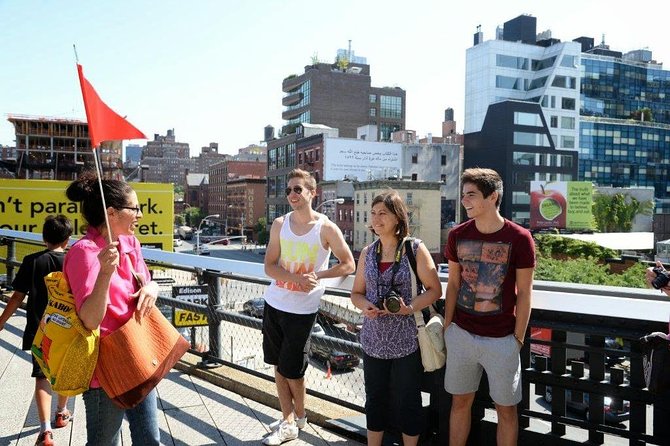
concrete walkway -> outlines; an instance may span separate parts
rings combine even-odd
[[[204,380],[174,369],[161,383],[158,388],[159,399],[161,443],[167,445],[258,445],[269,432],[268,425],[281,415],[277,410],[221,388]],[[3,416],[0,425],[0,446],[33,446],[39,432],[39,424],[36,407],[33,401],[34,379],[30,377],[31,365],[29,352],[20,350],[25,317],[23,310],[19,310],[8,322],[4,330],[0,332],[0,406]],[[73,422],[65,428],[53,430],[56,445],[86,445],[85,409],[82,399],[78,396],[70,400],[69,409],[74,412]],[[309,424],[300,434],[299,439],[284,444],[291,446],[306,445],[320,445],[356,446],[362,444],[333,433],[313,424]],[[127,422],[124,422],[122,440],[123,445],[131,445]],[[0,311],[4,310],[6,304],[0,300]],[[56,410],[54,397],[52,413]]]

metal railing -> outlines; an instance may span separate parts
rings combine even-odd
[[[520,444],[548,444],[565,445],[588,440],[592,444],[609,444],[616,438],[629,444],[669,444],[670,398],[666,395],[654,395],[645,388],[642,348],[639,338],[651,332],[666,330],[670,303],[650,291],[607,288],[597,290],[573,284],[540,283],[535,287],[533,310],[526,344],[522,350],[523,399],[520,405]],[[254,298],[261,298],[269,282],[260,264],[144,249],[143,253],[161,290],[159,302],[165,313],[191,342],[192,352],[202,356],[201,367],[224,364],[270,380],[274,374],[272,367],[263,362],[260,310],[250,305]],[[357,314],[348,301],[348,280],[337,288],[328,288],[317,320],[324,329],[311,337],[310,362],[306,376],[308,392],[362,412],[365,398],[360,345],[357,340]],[[9,282],[23,256],[40,248],[39,235],[0,229],[0,262],[7,266],[5,282]],[[495,422],[485,377],[473,407],[472,444],[495,444]],[[436,371],[427,390],[438,404],[431,404],[433,430],[440,444],[447,444],[449,398],[442,388],[441,373]],[[618,337],[619,345],[614,349],[607,341]],[[197,286],[207,285],[204,294],[198,294]],[[181,327],[193,321],[206,325]],[[544,329],[544,337],[533,336]]]

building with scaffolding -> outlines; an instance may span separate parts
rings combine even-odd
[[[5,160],[5,168],[14,173],[15,178],[26,179],[40,179],[71,180],[76,179],[79,172],[94,168],[94,158],[88,134],[88,124],[84,121],[66,118],[11,115],[7,119],[14,125],[15,131],[16,147],[15,151],[16,157],[13,161],[9,159]],[[100,159],[104,178],[122,179],[122,141],[111,141],[100,144]]]

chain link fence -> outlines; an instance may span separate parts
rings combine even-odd
[[[270,379],[274,379],[274,368],[263,361],[262,336],[263,296],[269,282],[253,278],[217,273],[210,271],[187,271],[162,267],[151,266],[153,277],[160,285],[160,303],[163,312],[191,343],[192,351],[203,356],[202,367],[211,364],[224,363]],[[365,398],[360,346],[358,342],[357,330],[360,323],[360,316],[345,294],[330,289],[322,299],[321,307],[307,348],[309,364],[305,377],[308,391],[357,409],[362,410]]]

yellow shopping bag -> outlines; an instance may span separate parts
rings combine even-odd
[[[48,293],[48,304],[39,325],[31,350],[46,377],[51,384],[53,390],[62,395],[73,396],[87,391],[97,362],[99,349],[99,330],[89,330],[84,327],[76,312],[74,299],[67,281],[62,272],[53,272],[44,277]]]

